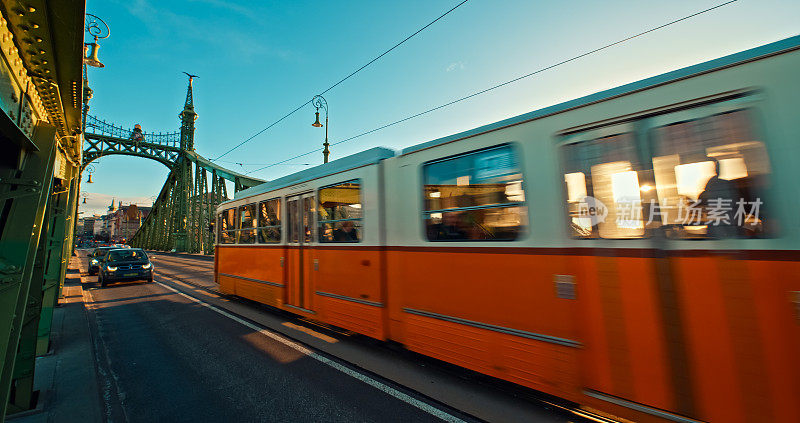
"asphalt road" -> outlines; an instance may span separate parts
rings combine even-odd
[[[101,396],[107,421],[249,421],[311,422],[474,421],[482,419],[493,421],[527,421],[562,422],[583,420],[563,411],[532,403],[466,382],[461,377],[439,372],[416,359],[389,352],[383,347],[329,337],[338,335],[318,328],[320,332],[284,316],[276,316],[255,305],[233,301],[214,295],[213,261],[159,254],[153,256],[157,271],[154,283],[120,283],[101,289],[93,277],[84,276],[83,281],[98,371]],[[287,327],[298,335],[282,336]],[[325,351],[314,348],[315,343],[329,350]]]
[[[441,419],[342,372],[155,283],[127,283],[88,291],[94,312],[90,320],[95,337],[101,379],[100,383],[108,417],[113,421],[245,421],[318,422],[437,421]]]

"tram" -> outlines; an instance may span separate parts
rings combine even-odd
[[[794,212],[800,209],[800,114],[800,35],[396,151],[378,147],[244,190],[218,207],[215,277],[222,291],[381,340],[392,340],[415,352],[574,402],[589,410],[632,421],[800,422],[800,225]]]

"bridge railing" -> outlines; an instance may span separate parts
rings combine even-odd
[[[180,132],[166,133],[158,133],[138,132],[133,129],[121,127],[105,121],[90,115],[86,115],[85,132],[123,139],[130,139],[168,146],[175,147],[179,147],[180,143]]]

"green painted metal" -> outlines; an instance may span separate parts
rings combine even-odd
[[[210,229],[217,205],[228,199],[226,181],[233,183],[236,191],[254,186],[264,182],[221,167],[193,151],[196,115],[193,104],[193,77],[190,75],[184,107],[179,116],[181,123],[180,132],[164,134],[143,133],[105,122],[87,115],[85,135],[87,141],[84,155],[83,168],[92,161],[107,155],[124,155],[140,157],[158,161],[169,168],[170,172],[148,216],[144,219],[140,228],[128,241],[129,245],[154,250],[212,254],[214,247],[214,235]]]
[[[172,169],[181,153],[181,133],[146,133],[124,128],[106,122],[87,114],[84,132],[85,141],[82,167],[101,157],[111,155],[126,155],[151,159],[159,162]]]
[[[10,43],[20,48],[3,48],[0,54],[0,94],[4,100],[0,105],[0,422],[9,414],[35,407],[33,385],[36,355],[48,350],[52,312],[58,299],[71,249],[82,147],[80,107],[83,99],[76,95],[82,90],[80,62],[82,58],[85,2],[78,0],[61,0],[54,2],[31,0],[21,8],[17,0],[0,0],[0,10],[4,19],[0,29],[4,45]],[[31,38],[31,18],[36,19],[37,48],[24,50],[19,42]]]
[[[50,126],[40,125],[35,130],[33,140],[39,151],[28,149],[19,151],[21,158],[16,169],[3,169],[0,173],[0,199],[3,203],[0,232],[2,239],[0,246],[0,354],[2,365],[0,372],[0,391],[4,395],[0,400],[0,418],[10,411],[26,409],[30,406],[35,345],[38,329],[38,318],[41,308],[43,294],[38,280],[33,280],[44,220],[53,180],[53,171],[57,152],[56,129]],[[6,116],[0,113],[0,119]]]

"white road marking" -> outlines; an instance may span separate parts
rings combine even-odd
[[[458,423],[466,423],[465,421],[425,402],[421,401],[368,376],[318,354],[304,346],[285,337],[256,325],[217,307],[162,283],[153,281],[159,285],[220,314],[291,348],[318,361],[384,392],[400,400],[447,422]]]

